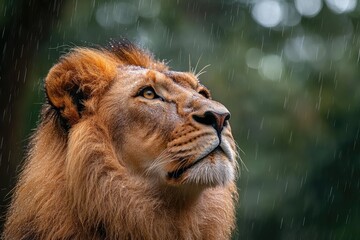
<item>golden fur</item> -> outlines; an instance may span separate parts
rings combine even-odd
[[[40,124],[30,144],[27,160],[16,188],[5,226],[3,239],[229,239],[234,228],[234,204],[237,194],[234,181],[236,170],[236,149],[228,122],[229,114],[224,106],[210,99],[209,91],[200,84],[193,74],[171,71],[164,63],[154,60],[150,54],[124,40],[112,43],[110,49],[96,49],[78,48],[63,57],[50,71],[44,83],[48,102],[44,104]]]

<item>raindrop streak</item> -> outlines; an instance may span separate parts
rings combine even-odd
[[[290,134],[288,141],[289,144],[291,144],[293,136],[293,131],[291,131]]]

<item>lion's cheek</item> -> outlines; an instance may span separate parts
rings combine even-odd
[[[121,150],[122,152],[120,157],[123,162],[129,170],[136,173],[143,174],[151,165],[159,155],[163,152],[166,147],[166,145],[160,136],[156,134],[147,138],[139,138],[140,132],[138,135],[136,130],[133,135],[128,137],[122,144]]]

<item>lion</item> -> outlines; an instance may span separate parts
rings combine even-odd
[[[194,73],[173,71],[162,61],[156,60],[151,53],[126,40],[112,41],[108,48],[75,48],[65,55],[50,70],[45,80],[46,100],[42,108],[39,125],[31,140],[25,164],[21,172],[7,216],[3,235],[3,239],[229,239],[235,228],[235,208],[238,193],[235,183],[238,171],[237,150],[229,125],[230,112],[220,103],[212,100],[209,90],[201,84]]]

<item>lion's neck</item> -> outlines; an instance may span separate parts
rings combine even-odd
[[[231,186],[218,188],[207,188],[190,186],[172,187],[156,184],[150,179],[130,173],[126,168],[118,164],[119,162],[113,149],[109,148],[110,143],[104,143],[104,138],[95,135],[96,129],[87,129],[92,135],[84,135],[84,131],[80,131],[81,135],[77,136],[75,131],[69,139],[67,156],[72,158],[68,161],[67,171],[70,187],[70,192],[72,207],[79,217],[83,226],[89,229],[99,226],[104,226],[103,228],[110,239],[122,239],[126,238],[137,239],[170,239],[174,236],[178,236],[182,239],[190,239],[208,236],[207,239],[216,239],[212,236],[224,236],[230,233],[230,227],[233,223],[233,203]],[[220,218],[223,223],[218,223]],[[91,151],[85,149],[96,149]]]
[[[171,186],[164,184],[156,184],[155,186],[151,186],[159,192],[159,196],[158,197],[166,204],[171,208],[171,207],[180,209],[190,207],[197,204],[197,203],[206,189],[204,186],[189,185],[177,186]]]

